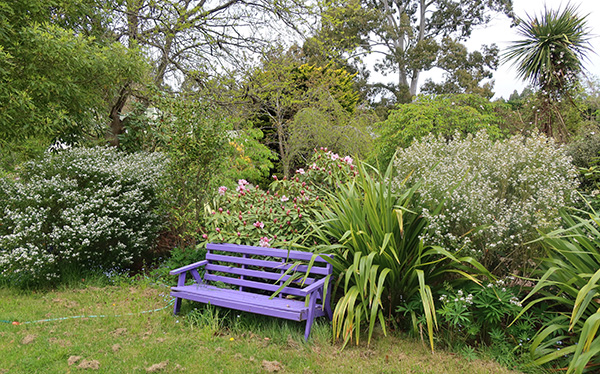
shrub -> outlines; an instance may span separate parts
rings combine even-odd
[[[539,134],[527,138],[516,136],[506,140],[494,142],[484,131],[475,135],[457,136],[452,140],[430,136],[398,152],[396,163],[398,175],[395,180],[396,185],[401,185],[404,175],[413,172],[409,183],[422,183],[421,195],[422,213],[430,222],[428,231],[423,238],[428,242],[454,250],[467,249],[489,269],[493,266],[501,270],[507,267],[521,266],[528,257],[527,249],[531,246],[524,244],[537,237],[536,230],[554,227],[559,223],[558,209],[571,203],[575,198],[577,185],[575,168],[571,164],[563,149],[555,144],[553,140]],[[432,212],[432,208],[441,205],[445,208],[439,213]]]
[[[355,176],[353,161],[349,156],[342,158],[326,149],[315,150],[310,166],[296,170],[295,177],[280,180],[275,176],[269,190],[265,191],[258,186],[253,186],[245,180],[239,180],[235,189],[224,186],[219,187],[217,195],[212,204],[207,206],[205,216],[208,232],[202,235],[205,240],[212,242],[225,242],[242,244],[267,246],[288,245],[292,242],[303,242],[310,230],[310,221],[315,209],[322,209],[324,205],[323,198],[327,191],[333,191]]]
[[[532,299],[524,308],[524,312],[538,305],[548,305],[550,310],[546,312],[551,317],[538,332],[530,347],[530,352],[536,364],[554,363],[560,367],[568,366],[567,373],[581,373],[590,368],[588,372],[596,372],[600,361],[600,337],[597,332],[600,321],[600,311],[598,307],[600,280],[600,216],[596,213],[590,213],[587,219],[570,215],[563,211],[562,214],[565,228],[543,235],[543,242],[547,255],[540,267],[538,282],[524,301]]]
[[[455,290],[451,287],[439,297],[441,305],[438,309],[441,322],[450,338],[451,343],[462,342],[490,342],[492,333],[499,330],[506,331],[507,327],[522,309],[519,299],[517,289],[509,286],[513,279],[499,280],[482,284],[471,283],[469,287]],[[505,338],[509,335],[520,336],[519,332],[515,333],[509,330]]]
[[[504,122],[500,112],[506,109],[507,104],[493,103],[482,97],[477,95],[457,94],[459,95],[419,96],[414,102],[400,105],[392,111],[386,121],[379,123],[379,136],[375,143],[375,153],[374,158],[382,165],[387,165],[398,148],[407,148],[413,141],[417,141],[430,134],[438,135],[450,138],[457,132],[463,134],[474,133],[483,129],[487,129],[489,135],[494,139],[500,138],[506,135],[506,131],[501,128]]]
[[[166,160],[163,155],[141,153],[126,155],[109,148],[79,148],[46,155],[37,161],[25,164],[17,177],[0,179],[0,278],[17,286],[57,280],[64,269],[69,268],[109,270],[127,268],[145,252],[152,247],[163,221],[157,210],[160,201],[157,196]]]
[[[380,321],[385,333],[384,311],[391,311],[404,300],[417,298],[423,307],[432,350],[433,346],[433,329],[436,324],[433,293],[450,274],[458,273],[467,276],[461,263],[468,262],[483,270],[477,263],[470,258],[455,256],[442,248],[427,245],[421,240],[427,223],[422,216],[410,210],[416,188],[407,189],[397,194],[392,191],[391,184],[387,182],[392,176],[391,164],[384,176],[376,172],[363,165],[359,169],[360,173],[352,183],[342,186],[329,198],[327,207],[321,212],[316,213],[316,234],[323,243],[314,251],[334,254],[332,261],[338,287],[343,287],[343,295],[335,307],[333,319],[334,340],[342,339],[345,345],[354,335],[358,345],[362,324],[368,324],[368,342],[370,342],[376,320]]]

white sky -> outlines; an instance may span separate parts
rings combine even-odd
[[[588,53],[588,61],[583,62],[589,76],[600,76],[600,0],[571,0],[572,5],[578,6],[578,14],[583,15],[588,14],[587,23],[592,35],[590,42],[593,53]],[[500,49],[501,53],[509,46],[510,42],[522,39],[516,32],[516,28],[510,28],[510,21],[504,16],[497,16],[486,28],[476,30],[467,44],[469,50],[479,49],[482,44],[496,43]],[[501,97],[508,98],[516,88],[519,93],[527,84],[518,79],[515,69],[511,67],[509,62],[500,66],[494,75],[495,84],[494,86],[495,98]],[[544,4],[550,9],[554,10],[566,7],[567,1],[555,0],[513,0],[514,13],[519,17],[527,19],[527,14],[532,16],[540,14],[544,9]],[[424,82],[424,77],[420,82]]]

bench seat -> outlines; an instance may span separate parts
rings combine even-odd
[[[247,292],[241,292],[238,290],[224,289],[209,285],[200,285],[196,284],[185,286],[172,288],[172,295],[180,298],[232,309],[297,321],[303,321],[307,319],[308,313],[308,307],[304,300],[298,300],[283,298],[270,298],[270,296]],[[326,315],[322,310],[321,305],[317,305],[315,317]]]
[[[316,317],[325,316],[332,318],[328,288],[331,283],[332,267],[327,260],[328,255],[315,255],[307,252],[229,244],[219,244],[209,243],[207,247],[206,260],[171,271],[172,275],[179,275],[178,285],[171,288],[171,295],[176,298],[174,309],[175,315],[179,312],[182,299],[194,301],[226,308],[259,314],[296,321],[306,321],[305,340],[308,339],[313,321]],[[194,281],[192,285],[186,284],[186,274],[190,274]],[[199,275],[203,269],[205,274]]]

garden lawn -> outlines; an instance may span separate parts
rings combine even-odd
[[[304,324],[215,309],[184,301],[181,316],[173,317],[167,287],[137,282],[118,286],[65,288],[53,291],[35,292],[0,288],[0,329],[0,373],[73,373],[97,370],[103,373],[144,373],[148,372],[175,373],[182,371],[189,373],[259,373],[270,372],[307,373],[334,373],[355,372],[378,373],[509,373],[509,371],[492,362],[472,360],[439,351],[432,355],[422,343],[393,337],[376,336],[370,346],[348,346],[344,351],[330,343],[331,327],[325,320],[315,325],[308,344],[303,341]],[[85,315],[105,315],[108,317],[69,318],[62,320],[23,324],[22,322]],[[5,322],[20,321],[20,326]],[[148,314],[139,312],[162,309]]]

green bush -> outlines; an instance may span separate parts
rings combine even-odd
[[[497,139],[505,136],[507,132],[503,127],[502,111],[506,110],[507,104],[493,103],[479,95],[456,94],[458,95],[419,96],[411,103],[399,105],[397,109],[392,111],[386,121],[376,124],[378,136],[375,142],[375,154],[371,157],[381,165],[387,165],[398,148],[407,148],[413,141],[417,141],[430,134],[451,138],[457,132],[463,134],[474,133],[485,128],[492,139]]]
[[[301,243],[309,236],[311,219],[315,211],[323,208],[325,204],[323,199],[327,191],[333,191],[354,177],[356,172],[351,158],[347,156],[342,158],[326,149],[315,150],[310,166],[296,170],[295,177],[279,180],[275,175],[269,190],[265,191],[258,186],[252,185],[245,180],[239,180],[235,189],[224,186],[219,187],[217,195],[211,204],[206,207],[205,217],[207,232],[203,234],[203,239],[210,242],[223,242],[267,246],[287,246],[293,243]]]
[[[436,324],[433,294],[450,275],[460,274],[458,278],[469,277],[461,263],[470,263],[481,271],[485,271],[472,258],[455,256],[442,248],[428,245],[421,239],[428,223],[424,217],[411,210],[414,200],[415,186],[395,194],[391,187],[392,167],[383,175],[363,165],[359,169],[359,174],[353,182],[342,186],[334,194],[330,194],[326,209],[316,214],[315,224],[316,234],[323,243],[315,248],[318,253],[327,252],[334,254],[332,261],[338,287],[343,287],[343,296],[338,300],[334,311],[333,322],[334,340],[342,339],[345,344],[355,337],[358,345],[363,324],[368,324],[368,341],[370,342],[375,323],[379,321],[385,332],[385,311],[391,311],[404,300],[418,299],[423,308],[431,346],[433,350],[433,329]],[[419,329],[413,317],[415,331]]]
[[[560,229],[543,235],[542,240],[547,256],[540,265],[537,284],[523,302],[531,299],[525,307],[523,313],[538,305],[549,305],[547,313],[550,317],[538,332],[531,345],[530,352],[535,363],[540,364],[552,363],[561,368],[568,365],[567,373],[595,372],[600,362],[600,337],[597,330],[600,325],[600,312],[598,306],[600,283],[600,216],[596,213],[590,213],[586,219],[561,211],[565,229]]]
[[[518,136],[494,142],[491,136],[482,131],[475,135],[457,136],[449,141],[442,137],[429,136],[407,148],[399,151],[395,164],[399,172],[393,183],[400,186],[406,174],[412,173],[408,183],[422,183],[420,197],[423,216],[430,221],[428,232],[424,236],[425,240],[453,251],[468,250],[489,269],[495,268],[502,276],[506,268],[518,268],[526,265],[533,249],[526,243],[538,237],[536,230],[555,227],[559,224],[558,209],[572,203],[576,197],[576,172],[564,150],[551,139],[539,134],[528,137]],[[432,210],[441,204],[444,208],[439,213]]]
[[[0,179],[0,279],[15,285],[24,285],[58,280],[62,271],[68,268],[95,269],[102,271],[120,270],[129,267],[154,245],[158,232],[163,224],[163,219],[157,210],[160,204],[158,196],[167,159],[161,154],[140,153],[127,155],[108,148],[77,148],[46,155],[42,159],[24,164],[18,175],[13,178],[5,177]]]

